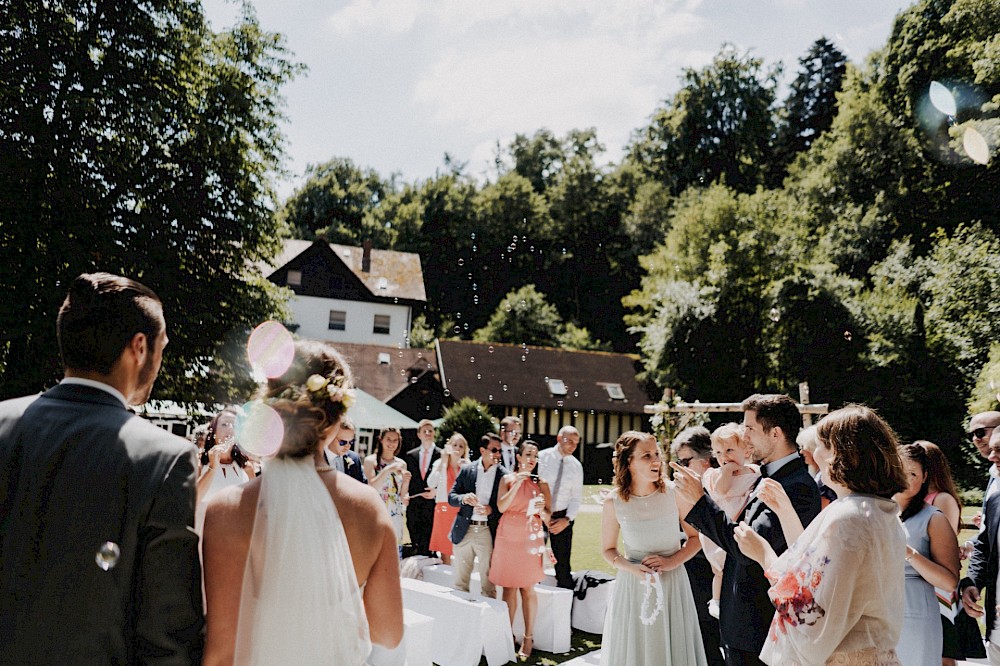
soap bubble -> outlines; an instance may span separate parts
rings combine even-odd
[[[844,335],[844,339],[849,342],[851,342],[853,338],[851,331],[847,330],[845,330]]]
[[[237,439],[241,448],[252,455],[263,457],[274,455],[280,447],[283,436],[283,425],[280,415],[273,408],[262,401],[258,400],[246,403],[238,410],[235,427]]]
[[[444,389],[443,391],[443,395],[446,397],[450,397],[451,393],[449,389]]]
[[[251,365],[266,378],[272,378],[279,377],[285,373],[291,364],[294,357],[294,340],[291,334],[280,322],[269,320],[257,326],[250,335],[247,342],[247,352]]]
[[[769,318],[774,322],[779,322],[781,315],[780,310],[776,307],[772,307],[769,312]]]
[[[491,344],[488,348],[488,352],[491,354],[494,353],[494,348]]]
[[[989,146],[986,140],[980,132],[970,126],[965,131],[963,135],[963,148],[970,158],[975,162],[982,165],[987,165],[990,160],[990,151]]]
[[[112,541],[108,541],[101,545],[96,554],[95,559],[97,566],[104,571],[109,571],[117,565],[120,555],[120,549],[119,545]]]

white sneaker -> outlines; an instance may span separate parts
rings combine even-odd
[[[711,599],[708,603],[708,608],[709,614],[713,617],[717,619],[719,618],[720,612],[719,600],[715,599]]]

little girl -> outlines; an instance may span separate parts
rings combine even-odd
[[[755,484],[760,475],[759,466],[746,462],[751,450],[749,444],[743,441],[741,426],[735,423],[727,423],[716,429],[711,435],[713,455],[720,467],[706,470],[702,478],[703,484],[709,496],[734,522],[748,503]],[[702,535],[702,547],[715,575],[713,581],[713,596],[709,603],[710,615],[719,618],[719,601],[722,583],[722,571],[726,556],[725,551]]]

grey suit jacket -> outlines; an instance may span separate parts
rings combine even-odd
[[[76,385],[60,385],[41,395],[0,402],[0,664],[188,664],[200,661],[203,621],[197,534],[193,531],[196,463],[194,446],[127,411],[116,397],[99,389]],[[98,566],[98,555],[106,541],[116,545],[118,553],[104,557],[105,569]]]

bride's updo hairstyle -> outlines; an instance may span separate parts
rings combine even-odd
[[[355,396],[351,372],[342,355],[327,343],[309,340],[296,341],[294,358],[288,370],[278,378],[269,379],[262,397],[282,418],[284,429],[283,440],[275,457],[302,458],[313,454],[324,430],[337,423],[353,403]]]
[[[620,436],[615,444],[613,455],[614,471],[614,482],[619,498],[623,501],[628,501],[631,494],[632,475],[629,468],[631,459],[638,444],[643,441],[648,440],[656,441],[654,437],[647,433],[635,431],[627,431]],[[663,476],[663,465],[660,469],[660,477],[655,483],[657,492],[665,491],[666,485]]]

